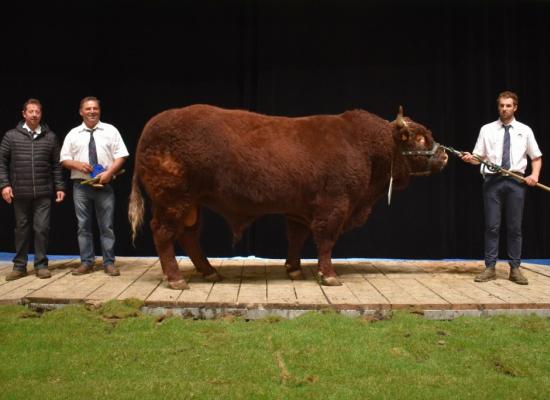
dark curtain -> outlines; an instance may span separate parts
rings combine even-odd
[[[31,96],[44,102],[44,119],[62,139],[71,128],[81,123],[77,107],[82,96],[95,95],[102,100],[102,120],[118,126],[132,155],[145,121],[162,110],[198,103],[246,109],[272,115],[297,116],[313,114],[336,114],[361,107],[391,121],[402,104],[406,115],[430,128],[438,142],[471,152],[481,125],[497,119],[496,96],[505,89],[517,92],[520,99],[517,119],[531,126],[543,153],[550,150],[548,118],[550,3],[542,1],[445,1],[285,0],[215,1],[129,0],[86,3],[63,1],[17,3],[2,11],[0,30],[1,73],[0,128],[3,132],[15,126],[21,115],[21,104]],[[419,258],[483,258],[483,215],[479,169],[452,158],[443,173],[427,178],[415,178],[405,191],[394,193],[391,207],[381,201],[364,227],[345,233],[335,248],[334,257]],[[223,218],[203,209],[203,245],[207,256],[251,255],[284,258],[286,250],[284,221],[279,216],[266,216],[255,222],[235,247]],[[524,215],[524,258],[550,258],[549,193],[529,188]],[[117,250],[118,255],[155,255],[150,232],[146,225],[133,248],[126,213],[134,156],[125,165],[127,172],[115,184],[118,204],[116,216]],[[50,254],[77,254],[76,226],[71,195],[65,203],[53,207]],[[13,208],[1,203],[0,251],[13,251]],[[315,247],[309,241],[302,256],[315,258]],[[550,184],[550,168],[544,163],[541,181]]]

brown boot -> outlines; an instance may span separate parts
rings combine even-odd
[[[104,266],[104,270],[107,275],[112,276],[119,276],[120,274],[120,273],[119,269],[112,264],[108,264]]]
[[[79,266],[79,267],[72,270],[72,275],[82,275],[87,274],[93,272],[93,265],[84,264],[84,263]]]
[[[510,271],[509,280],[517,284],[524,285],[528,285],[528,281],[526,277],[522,274],[519,267],[515,267],[517,268],[511,268]]]
[[[17,270],[13,269],[15,270],[11,271],[7,276],[6,274],[6,281],[11,281],[19,279],[24,277],[27,276],[27,271]]]
[[[51,277],[51,274],[48,268],[40,268],[35,271],[37,277],[41,279],[46,279]]]
[[[496,278],[496,272],[495,267],[487,267],[483,272],[475,276],[474,281],[477,282],[486,282],[497,279]]]

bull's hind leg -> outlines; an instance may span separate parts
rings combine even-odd
[[[193,208],[192,213],[187,214],[187,218],[183,219],[184,230],[178,237],[179,242],[193,263],[195,267],[203,276],[208,282],[217,282],[223,280],[216,269],[212,267],[208,260],[203,253],[200,244],[200,216],[197,208]]]
[[[172,219],[167,218],[167,215],[162,213],[156,208],[153,213],[153,218],[151,222],[151,227],[155,245],[160,261],[163,272],[167,278],[169,288],[181,290],[188,289],[187,283],[184,279],[179,268],[175,257],[174,242],[176,235],[176,228],[167,222]]]
[[[309,227],[293,219],[289,216],[287,216],[287,229],[288,251],[287,258],[285,263],[286,271],[290,278],[294,280],[305,279],[301,267],[301,251],[306,240],[310,233]]]

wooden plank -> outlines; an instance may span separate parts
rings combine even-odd
[[[286,305],[298,304],[298,302],[294,286],[294,281],[289,278],[286,272],[285,266],[281,264],[281,260],[276,260],[279,262],[275,262],[272,260],[266,261],[267,287],[266,289],[267,293],[267,302],[271,305],[282,307]]]
[[[317,268],[314,262],[309,262],[307,261],[302,263],[302,268],[305,278],[304,280],[297,280],[293,281],[295,291],[298,305],[311,307],[314,306],[327,306],[329,303],[317,279]]]
[[[250,259],[252,260],[245,260],[242,271],[242,278],[237,300],[237,304],[248,306],[259,305],[259,304],[263,305],[267,303],[267,286],[266,265],[264,261]]]
[[[0,303],[20,303],[22,299],[30,295],[36,291],[47,286],[51,284],[57,280],[63,277],[71,271],[68,270],[51,270],[52,277],[47,279],[41,279],[35,278],[28,281],[27,283],[20,286],[15,289],[0,296]]]
[[[550,266],[545,266],[536,264],[524,263],[522,265],[522,269],[524,270],[528,270],[543,275],[547,277],[550,277]]]
[[[379,290],[384,296],[390,300],[393,308],[405,308],[414,307],[436,309],[447,309],[451,308],[451,304],[433,291],[414,278],[388,278],[387,276],[384,278],[368,278],[369,282]]]
[[[450,304],[452,309],[476,309],[478,305],[476,299],[461,291],[456,289],[452,281],[442,279],[440,276],[428,276],[424,278],[418,278],[419,282],[421,283],[436,293]]]
[[[341,286],[325,286],[321,285],[320,287],[324,294],[330,304],[342,307],[350,306],[351,307],[360,305],[362,303],[358,297],[353,292],[347,284],[347,282],[353,280],[352,276],[348,275],[347,272],[351,268],[347,267],[347,262],[332,262],[336,272],[339,276],[339,279],[342,284]],[[317,268],[313,271],[310,265],[310,271],[312,275],[317,272]]]
[[[242,270],[244,262],[242,259],[230,259],[228,260],[224,260],[222,265],[218,269],[224,278],[225,279],[221,282],[214,283],[206,302],[212,305],[222,305],[235,304],[237,300],[240,287]]]
[[[121,300],[133,298],[145,301],[148,297],[163,280],[163,275],[158,257],[147,270],[144,274],[140,275],[136,280],[116,297],[117,299]]]
[[[104,285],[100,286],[94,291],[85,296],[84,301],[108,301],[116,298],[142,275],[153,265],[155,261],[150,259],[143,259],[127,257],[116,262],[121,272],[121,275],[115,279],[107,280]]]
[[[86,275],[74,276],[68,273],[56,281],[26,296],[30,301],[37,302],[70,303],[82,302],[87,295],[95,290],[109,279],[115,279],[115,277],[110,277],[101,271],[97,271]]]

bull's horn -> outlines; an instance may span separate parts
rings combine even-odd
[[[396,124],[399,128],[403,128],[407,125],[406,124],[403,118],[403,108],[400,104],[398,114],[396,118]]]

